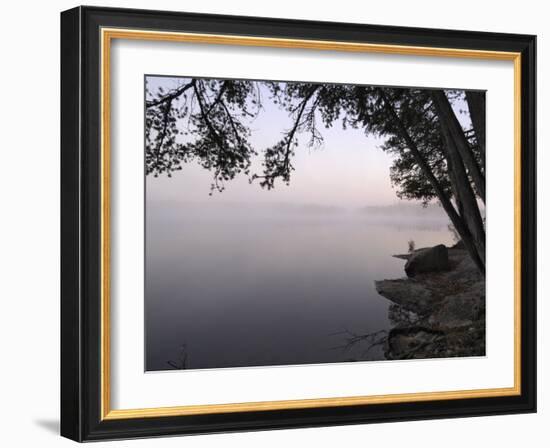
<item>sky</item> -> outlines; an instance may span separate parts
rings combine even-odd
[[[357,129],[342,129],[341,122],[335,122],[332,128],[326,130],[319,120],[319,125],[324,141],[320,148],[309,148],[307,144],[308,135],[301,136],[292,162],[295,169],[291,175],[290,186],[278,180],[275,188],[269,191],[260,187],[258,182],[250,183],[244,174],[227,183],[224,192],[215,192],[210,197],[211,173],[193,162],[186,164],[170,178],[164,175],[158,177],[146,176],[147,201],[166,201],[180,203],[218,203],[315,205],[353,209],[375,205],[390,205],[399,201],[390,181],[389,170],[393,159],[379,147],[384,141]],[[272,145],[280,139],[282,132],[291,128],[291,117],[270,101],[268,91],[264,90],[262,94],[264,108],[251,124],[252,135],[249,139],[260,155],[252,161],[252,172],[261,172],[261,160],[262,150]],[[165,90],[175,89],[183,82],[182,78],[147,77],[148,88],[155,93],[161,85]]]

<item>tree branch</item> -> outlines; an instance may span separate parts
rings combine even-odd
[[[176,99],[193,86],[194,80],[189,83],[173,91],[162,97],[155,100],[146,101],[146,107],[148,108],[157,106],[166,102],[171,102]]]

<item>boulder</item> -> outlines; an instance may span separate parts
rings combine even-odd
[[[413,253],[405,265],[405,271],[408,277],[413,277],[420,273],[431,272],[445,271],[449,269],[449,263],[448,250],[446,246],[441,244],[430,248],[419,249]]]

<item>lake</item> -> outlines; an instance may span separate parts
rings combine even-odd
[[[228,205],[213,207],[196,204],[176,205],[160,202],[147,204],[146,231],[145,308],[146,323],[146,370],[192,369],[384,360],[383,348],[379,345],[370,348],[369,340],[347,346],[351,337],[390,329],[388,311],[390,302],[376,293],[374,280],[404,277],[404,260],[393,258],[392,254],[407,253],[409,239],[413,240],[417,248],[442,243],[449,245],[453,242],[444,214],[430,213],[399,214],[356,210],[285,205],[265,206]]]

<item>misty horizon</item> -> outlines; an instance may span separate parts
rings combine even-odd
[[[245,210],[249,212],[267,210],[271,210],[280,212],[311,213],[344,214],[359,214],[377,216],[383,215],[392,216],[411,216],[431,218],[437,217],[449,221],[447,216],[441,206],[435,202],[425,205],[420,202],[402,201],[382,205],[378,204],[368,204],[361,206],[346,207],[335,204],[301,203],[291,202],[245,202],[231,201],[219,202],[209,201],[210,197],[202,201],[191,201],[172,199],[158,199],[148,200],[148,207],[156,208],[160,207],[169,208],[184,213],[191,208],[199,208],[205,210],[218,210],[223,213],[231,209]]]

